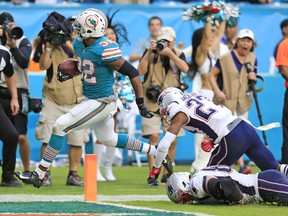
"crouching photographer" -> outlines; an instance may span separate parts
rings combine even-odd
[[[145,75],[143,86],[145,103],[150,111],[155,113],[154,117],[150,119],[142,118],[142,136],[149,139],[151,145],[158,145],[161,129],[161,125],[164,133],[165,133],[168,127],[168,125],[165,120],[159,114],[157,100],[159,95],[165,88],[174,87],[182,88],[182,90],[186,90],[188,86],[181,82],[181,71],[187,73],[188,71],[188,65],[184,53],[180,50],[174,47],[176,39],[176,34],[172,27],[161,27],[157,40],[151,40],[149,46],[144,53],[142,58],[139,63],[138,70],[141,75]],[[176,139],[169,148],[169,155],[172,161],[174,160],[176,149]],[[149,167],[151,170],[154,162],[153,157],[148,156]],[[166,171],[160,182],[166,182],[169,176]],[[158,185],[158,181],[152,182],[150,176],[148,179],[148,184]],[[182,129],[177,136],[184,136],[184,131]]]
[[[9,113],[6,114],[10,117],[10,119],[13,124],[19,135],[18,138],[20,154],[25,171],[29,171],[30,155],[30,145],[27,136],[27,131],[28,119],[27,115],[28,111],[28,105],[25,105],[28,103],[29,87],[28,69],[30,57],[32,51],[32,47],[30,42],[23,34],[23,28],[17,27],[13,17],[10,13],[6,12],[2,12],[0,15],[0,34],[1,44],[5,46],[9,49],[12,56],[12,61],[15,77],[16,75],[16,84],[18,96],[18,100],[20,107],[18,114],[14,116]],[[10,112],[10,103],[11,99],[4,76],[1,76],[0,81],[0,101],[6,111],[6,112]],[[14,182],[10,182],[8,186],[18,186],[21,184]],[[13,151],[8,154],[13,154]]]

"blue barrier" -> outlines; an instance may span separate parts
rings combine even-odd
[[[91,7],[97,8],[105,12],[111,9],[115,10],[120,9],[119,13],[115,16],[115,20],[119,21],[126,26],[128,33],[128,37],[131,42],[132,46],[123,45],[122,50],[124,55],[129,55],[138,39],[145,37],[149,35],[147,25],[148,19],[152,16],[156,15],[162,18],[165,26],[172,26],[175,30],[177,34],[177,43],[184,41],[187,48],[191,43],[191,35],[195,29],[202,26],[202,23],[190,22],[184,22],[181,17],[182,11],[192,5],[191,3],[187,4],[167,4],[169,3],[147,5],[91,4],[80,4],[76,3],[48,5],[29,5],[19,6],[11,4],[0,3],[0,8],[13,14],[16,24],[23,28],[26,36],[32,41],[35,38],[42,27],[42,22],[47,18],[47,14],[56,11],[67,17],[80,13],[84,9]],[[253,30],[258,45],[255,50],[258,60],[260,72],[269,72],[269,57],[272,56],[274,47],[281,38],[280,23],[284,18],[287,18],[288,4],[262,5],[242,3],[237,3],[240,9],[241,15],[239,23],[239,28],[249,28]],[[193,4],[200,4],[198,1]]]
[[[66,17],[77,14],[86,8],[93,7],[99,8],[105,12],[110,8],[117,9],[121,11],[116,15],[115,20],[120,21],[127,27],[128,33],[132,46],[123,45],[122,50],[124,55],[129,55],[137,40],[148,35],[147,22],[151,16],[156,15],[162,18],[165,26],[172,26],[175,30],[177,34],[177,42],[185,41],[185,46],[190,46],[191,36],[194,30],[202,25],[201,23],[189,22],[183,22],[181,18],[181,12],[193,4],[179,4],[127,5],[95,4],[82,4],[72,3],[67,5],[59,4],[46,6],[44,5],[34,5],[18,6],[0,3],[0,8],[12,13],[17,24],[24,29],[25,34],[31,41],[35,38],[42,27],[42,23],[47,17],[47,13],[56,11],[66,16]],[[279,74],[269,75],[269,57],[272,56],[274,47],[281,38],[280,23],[284,18],[287,18],[288,4],[272,5],[253,5],[242,3],[238,4],[241,14],[239,25],[240,28],[249,28],[254,31],[258,46],[255,50],[258,59],[259,71],[264,75],[266,86],[262,92],[258,94],[258,98],[263,118],[263,122],[266,123],[277,121],[281,122],[284,90],[283,79]],[[186,136],[179,139],[176,156],[176,161],[190,161],[194,159],[194,135],[186,132]],[[28,136],[31,143],[31,159],[38,161],[41,143],[35,139],[34,134],[35,125],[38,119],[39,115],[32,113],[29,116]],[[279,161],[281,156],[282,134],[281,127],[267,132],[267,138],[269,147]],[[43,75],[38,75],[30,74],[31,95],[34,97],[42,97],[42,91]],[[254,103],[249,114],[249,119],[255,125],[259,125],[256,109]],[[139,127],[140,120],[138,118],[137,127]],[[190,90],[192,85],[190,82]],[[258,134],[262,137],[262,133]],[[194,4],[200,4],[196,2]]]

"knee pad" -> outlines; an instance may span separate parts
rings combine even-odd
[[[62,126],[57,123],[55,123],[52,128],[52,133],[59,136],[65,136],[65,132],[62,130],[64,129],[63,126]]]
[[[103,144],[107,146],[115,147],[117,145],[118,137],[118,136],[115,132],[112,137],[108,138],[108,137],[103,138],[105,137],[99,137],[99,138],[97,137],[99,141]]]
[[[243,199],[243,195],[238,186],[230,177],[225,177],[227,178],[223,178],[217,179],[219,178],[213,178],[208,181],[208,189],[212,196],[217,200],[222,200],[227,203],[236,203]]]

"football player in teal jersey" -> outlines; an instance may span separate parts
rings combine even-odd
[[[115,79],[114,74],[114,70],[129,77],[136,96],[136,101],[141,115],[146,118],[154,117],[145,106],[143,98],[143,90],[138,71],[122,57],[122,53],[117,43],[109,40],[104,37],[108,25],[107,19],[103,12],[97,9],[89,8],[78,15],[73,25],[78,36],[75,40],[73,45],[78,61],[78,67],[82,72],[83,94],[86,98],[86,100],[72,109],[66,114],[58,118],[52,129],[53,131],[51,138],[40,163],[33,173],[27,174],[18,171],[14,174],[25,183],[33,184],[36,187],[41,187],[45,172],[62,148],[65,134],[75,130],[86,128],[92,128],[98,140],[105,145],[130,150],[139,151],[153,155],[157,152],[155,147],[129,136],[125,134],[118,134],[114,132],[114,125],[113,116],[117,109],[116,101],[117,97],[117,93],[113,91],[113,86]]]

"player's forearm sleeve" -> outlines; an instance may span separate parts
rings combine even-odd
[[[167,131],[162,139],[159,144],[157,150],[157,152],[155,160],[154,167],[159,168],[161,166],[162,162],[165,158],[168,152],[170,146],[172,142],[176,139],[176,135],[171,133]]]

